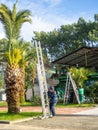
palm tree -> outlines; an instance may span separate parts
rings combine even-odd
[[[28,88],[32,88],[32,97],[34,101],[34,82],[37,75],[36,61],[36,57],[35,60],[33,62],[29,62],[27,67],[26,68],[26,79],[25,92],[26,93]]]
[[[86,68],[81,67],[81,68],[72,67],[67,70],[71,73],[71,74],[77,86],[79,95],[80,102],[83,102],[84,100],[84,87],[83,89],[84,85],[84,82],[88,79],[88,75],[92,72],[93,72],[93,70],[89,70]]]
[[[21,50],[21,51],[22,58],[19,63],[21,75],[22,75],[21,78],[20,82],[21,81],[20,85],[21,85],[20,89],[21,87],[20,92],[20,101],[22,104],[25,100],[25,90],[24,92],[25,85],[25,81],[24,83],[25,79],[25,74],[26,76],[25,71],[25,67],[27,66],[28,67],[29,66],[30,68],[30,64],[32,66],[30,71],[32,71],[28,73],[34,74],[32,75],[31,76],[29,80],[33,78],[33,81],[35,77],[33,75],[35,74],[36,67],[35,63],[36,65],[36,51],[34,47],[31,43],[23,41],[24,40],[20,40],[19,43],[19,45],[18,45]]]
[[[30,19],[31,13],[29,10],[25,10],[17,12],[17,2],[13,5],[13,9],[11,11],[5,4],[1,4],[0,7],[0,20],[4,26],[5,33],[8,40],[8,43],[7,43],[4,55],[5,55],[6,59],[7,66],[5,72],[5,78],[4,76],[6,87],[6,92],[8,108],[8,112],[11,113],[19,113],[20,111],[20,96],[19,92],[20,92],[21,81],[22,77],[19,64],[22,59],[21,49],[17,46],[18,42],[18,39],[20,35],[20,30],[23,24],[23,23],[27,22],[31,23],[31,17]]]
[[[82,67],[80,68],[72,67],[68,69],[68,70],[71,74],[76,83],[76,84],[78,88],[82,88],[84,83],[84,81],[86,81],[88,77],[87,77],[89,73],[90,75],[91,71],[91,70],[86,69]]]

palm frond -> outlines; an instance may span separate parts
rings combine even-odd
[[[0,10],[0,20],[1,22],[4,26],[5,32],[7,37],[9,38],[10,34],[11,31],[12,33],[11,28],[11,11],[10,10],[6,5],[2,4],[1,3]]]
[[[32,53],[30,52],[31,53],[27,53],[32,50],[31,49],[30,43],[25,43],[23,40],[23,43],[19,41],[18,43],[17,39],[18,39],[20,35],[20,31],[23,24],[23,23],[27,22],[31,23],[31,12],[28,10],[24,10],[17,12],[17,5],[16,7],[17,2],[16,0],[16,2],[13,6],[13,8],[11,11],[5,4],[1,4],[0,7],[0,20],[4,26],[5,32],[8,39],[8,41],[5,47],[4,45],[2,49],[3,53],[2,56],[4,60],[4,56],[5,56],[9,64],[17,63],[17,64],[21,62],[19,61],[23,61],[20,63],[25,63],[29,60]]]
[[[8,60],[10,65],[14,64],[18,64],[22,58],[21,54],[21,50],[19,49],[15,49],[13,50],[9,52],[10,51],[6,52],[6,56]]]
[[[4,26],[5,32],[8,39],[9,39],[13,38],[18,39],[20,35],[20,30],[23,24],[23,23],[27,22],[31,23],[31,17],[30,19],[31,13],[29,10],[26,10],[17,12],[17,8],[15,3],[13,6],[13,10],[11,11],[6,5],[2,4],[1,3],[0,10],[0,20]]]
[[[4,12],[11,15],[11,11],[5,4],[1,4],[0,7],[0,9],[4,10]]]
[[[16,2],[13,7],[12,13],[11,17],[12,15],[12,21],[14,21],[15,23],[17,11]]]

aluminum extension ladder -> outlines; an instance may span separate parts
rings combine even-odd
[[[47,85],[46,78],[45,70],[43,60],[42,51],[40,42],[35,42],[36,51],[37,55],[37,71],[39,84],[40,90],[41,99],[42,105],[43,118],[48,118],[50,114],[49,107],[48,93],[48,89]]]
[[[64,104],[66,102],[67,103],[68,102],[69,94],[70,87],[72,86],[74,92],[76,97],[76,99],[79,105],[80,103],[79,96],[76,84],[74,80],[73,80],[71,75],[69,71],[67,74],[66,84],[65,89],[64,100]]]

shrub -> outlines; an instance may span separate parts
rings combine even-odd
[[[90,97],[93,98],[94,102],[97,103],[98,103],[98,81],[97,83],[96,81],[94,85],[89,87],[89,86],[85,88],[85,95],[86,97]]]
[[[37,96],[37,95],[33,97],[32,100],[35,105],[41,105],[41,100],[40,96]]]

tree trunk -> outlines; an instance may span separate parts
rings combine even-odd
[[[32,98],[34,102],[34,78],[32,81]]]
[[[20,85],[21,75],[20,70],[18,66],[19,65],[12,64],[14,65],[8,65],[6,69],[4,79],[5,79],[6,91],[5,90],[6,94],[8,107],[8,113],[19,113],[20,111],[20,98],[19,94],[20,90]]]
[[[20,83],[21,81],[20,85],[21,83],[20,90],[20,103],[24,103],[25,101],[25,90],[24,92],[25,85],[25,81],[24,83],[25,79],[25,72],[24,68],[20,68],[21,74],[21,79]]]
[[[20,111],[20,104],[19,95],[19,91],[16,89],[12,87],[13,88],[7,89],[6,90],[7,101],[8,107],[8,113],[19,113]]]

